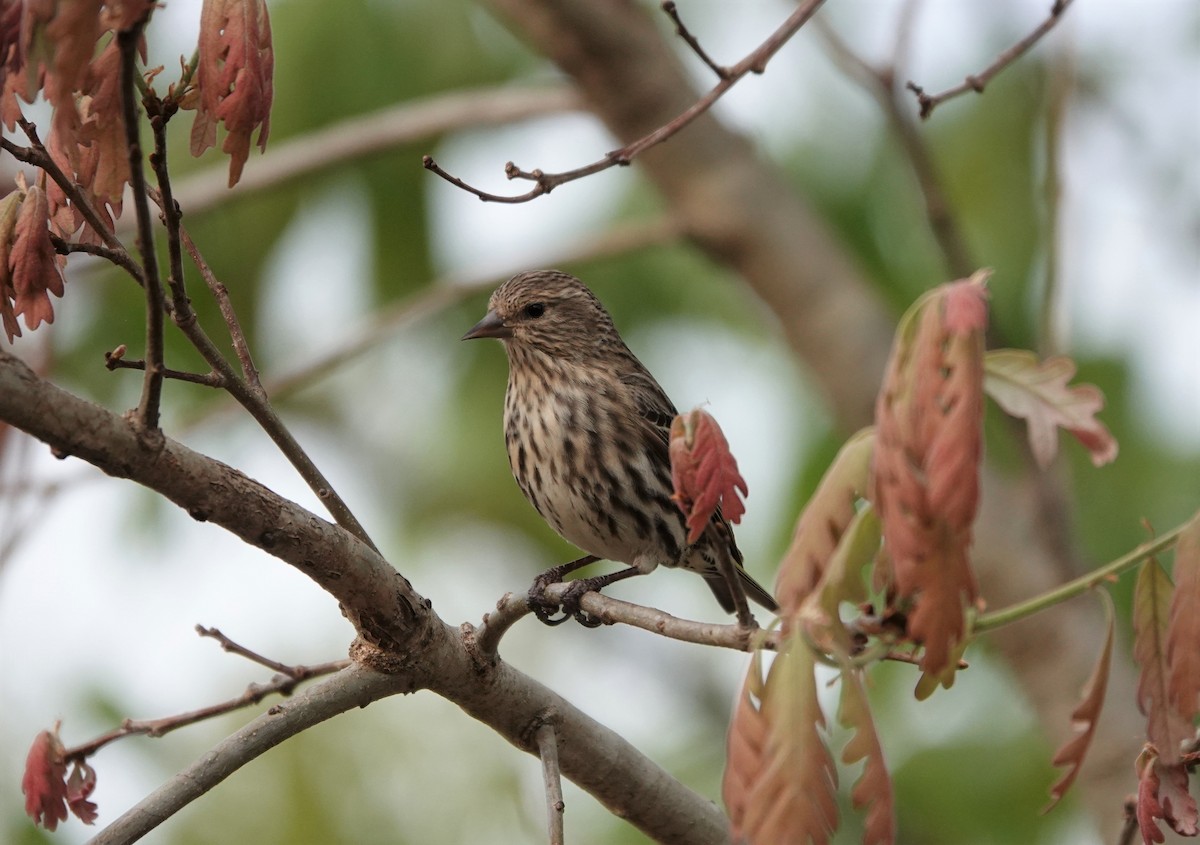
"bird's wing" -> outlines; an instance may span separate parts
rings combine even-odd
[[[651,425],[665,446],[668,443],[671,423],[677,414],[675,407],[656,380],[643,367],[620,374],[619,379],[631,392],[635,408],[639,416]]]

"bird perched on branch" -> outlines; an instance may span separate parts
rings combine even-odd
[[[541,620],[551,622],[543,588],[598,558],[628,564],[627,570],[574,581],[563,601],[564,611],[586,624],[596,624],[577,610],[581,595],[624,578],[653,571],[657,566],[680,567],[702,575],[723,608],[732,613],[738,605],[720,564],[723,556],[745,595],[772,612],[778,608],[770,594],[745,572],[731,529],[718,508],[698,541],[689,546],[684,516],[672,497],[672,476],[668,449],[670,425],[677,411],[655,379],[626,346],[601,302],[582,282],[569,274],[551,270],[524,272],[506,281],[490,297],[487,314],[462,339],[497,338],[503,342],[510,367],[504,410],[504,431],[511,470],[525,497],[558,534],[587,553],[583,558],[549,569],[535,581],[529,597]]]

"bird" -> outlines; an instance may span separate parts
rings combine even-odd
[[[684,515],[674,500],[669,451],[669,430],[677,411],[659,383],[622,340],[608,311],[590,289],[575,276],[556,270],[535,270],[517,274],[500,285],[489,298],[487,314],[461,339],[495,338],[502,342],[508,358],[508,381],[504,404],[504,435],[511,471],[525,498],[560,536],[586,553],[582,558],[546,570],[530,589],[530,601],[541,620],[555,625],[572,615],[583,624],[600,624],[577,611],[582,594],[632,576],[649,573],[659,566],[678,567],[701,574],[725,612],[739,611],[739,621],[752,621],[744,601],[738,605],[718,561],[727,554],[745,595],[772,613],[779,609],[771,595],[746,572],[731,529],[718,507],[698,541],[690,545]],[[624,563],[629,568],[606,575],[575,579],[561,601],[565,616],[552,622],[545,610],[544,588],[596,559]]]

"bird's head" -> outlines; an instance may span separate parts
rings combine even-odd
[[[610,316],[598,299],[581,281],[570,275],[556,270],[539,270],[518,274],[501,285],[489,299],[487,315],[461,339],[500,338],[508,348],[535,349],[558,358],[576,358],[591,355],[614,338],[620,342]]]

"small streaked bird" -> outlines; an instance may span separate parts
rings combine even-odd
[[[576,581],[563,608],[585,622],[576,607],[583,593],[634,575],[650,573],[659,565],[684,568],[702,575],[724,610],[734,612],[735,602],[717,561],[720,555],[730,555],[746,596],[773,612],[778,606],[769,593],[746,573],[730,527],[718,510],[697,543],[688,546],[684,515],[674,501],[668,450],[670,425],[677,412],[659,384],[623,342],[602,302],[580,281],[567,273],[549,270],[520,273],[501,285],[490,297],[487,314],[462,339],[495,338],[502,340],[508,357],[509,376],[504,408],[504,433],[511,470],[525,497],[559,535],[586,553],[585,558],[550,569],[536,581],[530,597],[536,608],[545,585],[598,558],[628,564],[628,570]],[[539,617],[549,621],[543,604]]]

